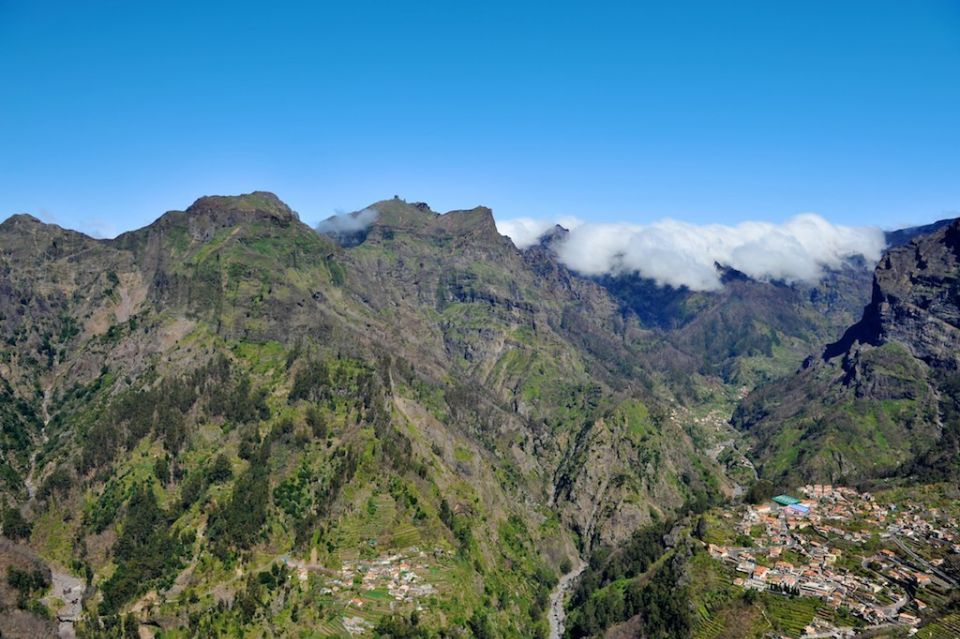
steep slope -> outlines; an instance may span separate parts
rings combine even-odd
[[[312,231],[274,195],[260,192],[243,196],[202,198],[186,210],[169,212],[147,227],[104,242],[18,216],[0,225],[5,397],[3,492],[30,524],[29,544],[49,563],[85,574],[93,587],[81,628],[91,636],[145,623],[186,634],[284,633],[300,627],[337,635],[383,623],[409,624],[416,610],[422,627],[528,637],[544,633],[547,594],[563,559],[596,542],[615,543],[656,514],[714,499],[725,486],[719,468],[698,445],[696,426],[675,419],[669,389],[643,370],[648,336],[599,286],[570,274],[546,252],[519,252],[496,231],[488,208],[439,214],[398,200],[377,203],[377,221],[345,246]],[[384,565],[416,575],[402,584]]]
[[[775,479],[816,479],[846,481],[895,474],[957,476],[958,393],[958,367],[960,348],[960,221],[956,220],[930,234],[917,236],[906,245],[889,250],[875,270],[872,298],[860,321],[850,328],[839,341],[827,347],[822,358],[809,360],[797,374],[752,393],[738,409],[733,421],[757,439],[756,453],[765,475]]]
[[[649,360],[652,365],[671,374],[678,380],[693,373],[719,377],[728,383],[749,388],[792,373],[809,353],[837,337],[860,317],[863,309],[870,301],[873,264],[867,264],[861,256],[848,257],[839,268],[825,267],[820,281],[787,283],[759,281],[725,265],[716,264],[724,288],[717,291],[697,291],[660,285],[636,273],[600,276],[597,281],[617,299],[625,313],[635,314],[643,326],[660,332],[663,343]],[[943,220],[929,225],[902,229],[886,233],[887,246],[891,248],[905,244],[915,237],[935,231],[951,221]],[[548,245],[564,234],[562,230],[544,240]]]
[[[0,224],[0,322],[4,343],[0,359],[0,410],[3,416],[3,429],[0,439],[0,493],[23,499],[34,488],[29,479],[34,453],[38,452],[34,444],[40,437],[50,397],[47,391],[55,384],[71,385],[93,373],[79,369],[101,366],[92,363],[81,354],[79,346],[115,323],[127,321],[139,287],[130,256],[81,234],[44,224],[29,216],[18,214]],[[73,368],[72,379],[65,379],[66,370]]]
[[[719,291],[693,291],[661,286],[636,274],[601,277],[598,281],[619,300],[625,312],[635,313],[643,325],[660,331],[663,344],[651,363],[679,377],[693,373],[719,377],[727,383],[750,387],[791,373],[809,352],[827,340],[832,339],[855,321],[868,301],[870,292],[870,270],[861,258],[849,260],[842,268],[829,270],[820,282],[812,284],[757,281],[731,268],[717,265],[724,285]]]
[[[625,412],[633,414],[632,397],[641,399],[640,412],[666,415],[664,397],[657,395],[658,384],[648,376],[643,352],[650,340],[631,317],[624,317],[603,289],[566,271],[545,249],[519,253],[509,240],[497,234],[490,210],[481,208],[438,215],[422,203],[414,206],[394,199],[371,206],[381,214],[368,230],[363,242],[346,252],[359,281],[359,291],[384,290],[384,297],[366,300],[379,314],[390,313],[393,345],[404,345],[406,358],[419,366],[432,360],[430,353],[442,352],[447,372],[452,365],[465,386],[490,390],[493,399],[483,412],[459,410],[458,422],[473,425],[474,434],[500,455],[515,459],[527,480],[527,490],[559,507],[562,520],[591,545],[594,535],[606,542],[624,538],[637,523],[649,521],[650,509],[675,508],[716,486],[719,470],[696,450],[689,436],[665,417],[656,427],[609,418]],[[645,428],[677,430],[672,436],[634,443],[627,431]],[[651,449],[657,461],[651,468],[628,461],[638,446]],[[594,472],[597,467],[632,479],[629,486]],[[616,472],[612,459],[624,457],[624,466]],[[595,465],[580,463],[592,455],[599,462]],[[709,488],[703,475],[713,478]]]

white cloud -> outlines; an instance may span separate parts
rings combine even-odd
[[[562,217],[555,220],[547,220],[524,217],[510,220],[496,221],[498,232],[510,238],[518,248],[524,249],[537,243],[539,239],[558,224],[569,230],[579,226],[583,223],[575,217]]]
[[[782,224],[762,222],[746,222],[736,225],[698,225],[667,219],[645,225],[623,224],[578,223],[572,226],[569,235],[555,246],[560,260],[571,269],[587,275],[615,274],[637,272],[663,285],[684,286],[694,290],[716,290],[722,285],[714,263],[732,267],[760,280],[817,281],[826,267],[839,267],[846,258],[861,254],[870,262],[878,261],[885,245],[884,233],[878,228],[841,226],[832,224],[816,214],[806,213],[794,217]],[[553,221],[520,218],[496,223],[500,232],[510,237],[519,248],[530,246],[554,225]]]
[[[379,215],[378,211],[372,208],[367,208],[355,213],[341,213],[330,217],[318,223],[316,227],[316,231],[323,234],[332,235],[338,235],[354,233],[364,230],[374,222]]]

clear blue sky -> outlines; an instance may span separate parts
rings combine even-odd
[[[0,218],[20,211],[90,232],[109,233],[144,225],[167,209],[184,208],[199,195],[272,189],[311,222],[396,194],[443,209],[488,204],[499,217],[575,215],[585,219],[646,221],[667,216],[690,221],[781,220],[801,211],[816,211],[834,222],[894,225],[934,220],[960,211],[960,1],[632,2],[523,3],[509,2],[129,2],[0,0]]]

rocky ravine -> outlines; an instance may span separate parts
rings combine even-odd
[[[565,604],[566,598],[587,566],[582,560],[578,560],[571,571],[561,577],[550,597],[549,622],[550,626],[550,639],[561,639],[565,629],[564,625],[566,614]]]
[[[58,636],[62,639],[73,639],[76,635],[74,626],[82,611],[82,599],[84,588],[83,582],[80,578],[58,569],[51,569],[51,590],[45,601],[49,607],[55,598],[64,602],[56,613],[58,624]]]

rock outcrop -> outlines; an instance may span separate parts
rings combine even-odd
[[[958,460],[950,458],[960,426],[953,406],[957,400],[957,372],[960,365],[960,220],[954,220],[887,252],[875,270],[872,295],[860,321],[849,328],[841,339],[825,348],[821,358],[810,358],[797,374],[753,392],[738,409],[733,421],[757,439],[756,452],[767,476],[774,478],[794,477],[829,480],[860,479],[896,474],[956,473]]]

